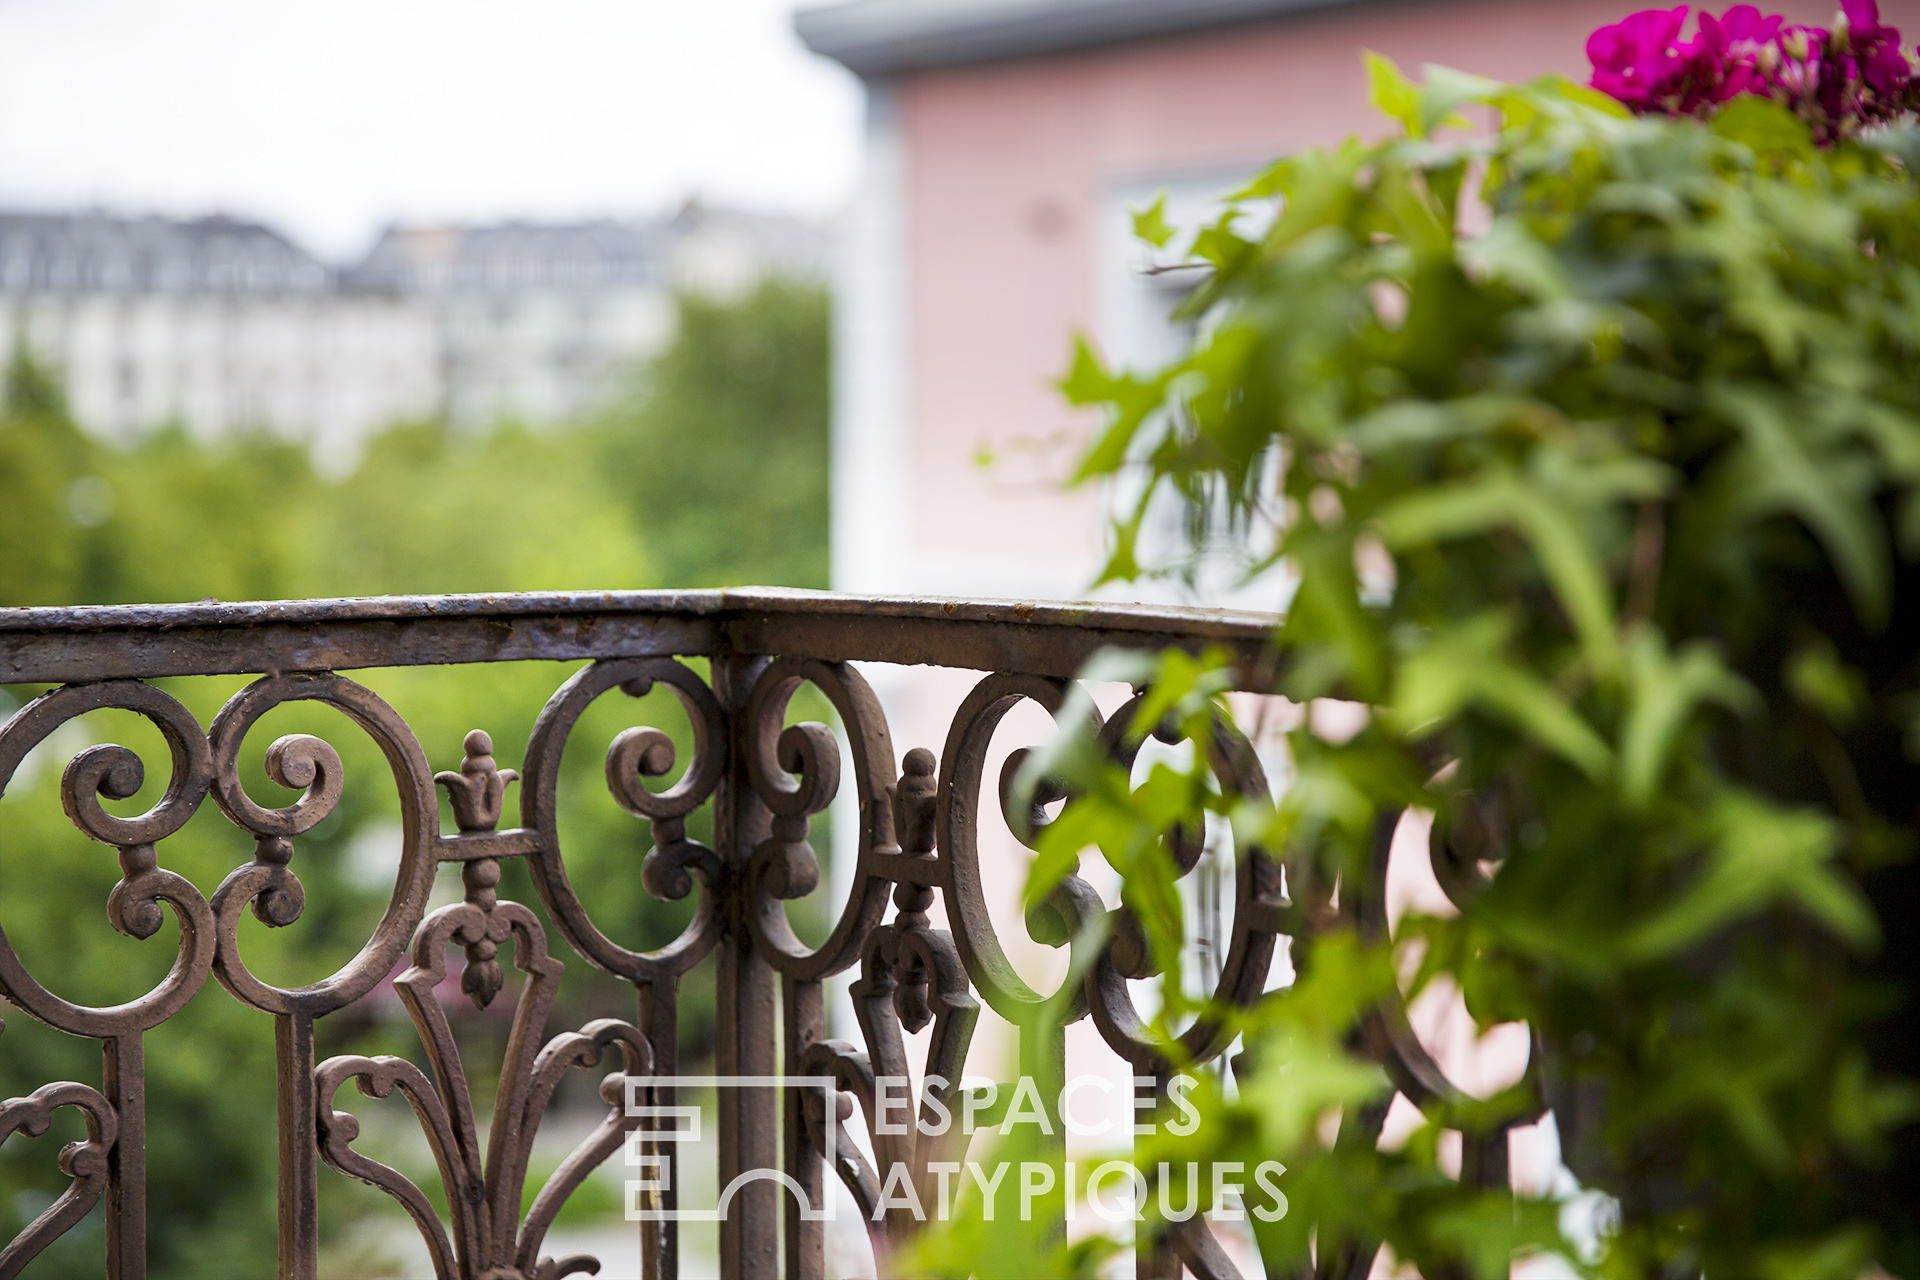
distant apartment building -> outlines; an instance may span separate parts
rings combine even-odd
[[[507,418],[535,424],[575,420],[616,394],[639,360],[660,348],[671,334],[678,290],[731,296],[772,272],[820,279],[825,274],[826,242],[820,230],[795,219],[712,209],[693,203],[668,219],[544,224],[514,222],[481,226],[390,227],[361,262],[342,274],[349,288],[418,299],[432,309],[441,338],[447,415],[456,424],[479,425]]]
[[[318,459],[350,462],[361,440],[396,421],[440,415],[469,428],[509,418],[537,426],[573,420],[593,411],[671,336],[677,289],[731,295],[771,272],[821,277],[827,252],[823,232],[798,220],[689,205],[674,216],[649,220],[392,227],[359,263],[336,271],[267,226],[223,217],[182,220],[89,213],[0,213],[0,362],[19,339],[63,376],[76,419],[103,438],[123,439],[173,420],[208,438],[263,429],[312,444]]]
[[[429,312],[406,298],[341,293],[325,265],[267,226],[223,217],[183,220],[86,214],[0,214],[0,352],[10,352],[20,340],[62,374],[76,419],[104,438],[121,439],[173,420],[206,437],[259,428],[313,443],[318,454],[342,448],[395,419],[431,414],[443,400],[439,335]]]

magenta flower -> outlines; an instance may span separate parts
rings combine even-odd
[[[1692,45],[1695,78],[1703,83],[1708,97],[1717,104],[1743,93],[1767,93],[1772,83],[1769,68],[1777,63],[1777,43],[1784,19],[1779,15],[1762,15],[1754,5],[1742,4],[1730,9],[1718,19],[1703,11],[1699,16],[1699,33]]]
[[[1889,41],[1897,47],[1899,35],[1897,29],[1880,24],[1877,0],[1842,0],[1841,15],[1857,50],[1862,47],[1859,42],[1863,40],[1872,42]]]
[[[1690,9],[1682,4],[1671,10],[1646,10],[1631,14],[1618,23],[1595,30],[1587,41],[1587,53],[1594,67],[1592,86],[1639,110],[1667,110],[1672,100],[1685,95],[1693,70],[1692,46],[1682,45],[1678,38]]]
[[[1782,101],[1809,123],[1819,141],[1827,145],[1868,123],[1893,119],[1920,103],[1920,86],[1896,29],[1880,22],[1877,0],[1845,0],[1834,29],[1786,25],[1781,15],[1767,15],[1751,4],[1738,4],[1719,16],[1700,12],[1696,36],[1682,41],[1689,7],[1641,11],[1591,33],[1586,49],[1594,68],[1591,85],[1642,113],[1705,116],[1740,94],[1756,94]]]
[[[1851,56],[1855,64],[1855,74],[1848,77],[1860,79],[1877,94],[1890,97],[1904,90],[1912,74],[1907,58],[1900,48],[1900,34],[1897,29],[1880,23],[1877,0],[1844,0],[1842,8]]]
[[[1823,28],[1793,25],[1783,27],[1778,38],[1781,55],[1767,94],[1792,107],[1803,117],[1818,125],[1845,115],[1846,71],[1843,58],[1832,56],[1830,32]]]

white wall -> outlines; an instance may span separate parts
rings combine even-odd
[[[412,301],[345,295],[233,296],[98,293],[0,296],[0,348],[9,351],[22,331],[30,348],[62,375],[77,421],[103,438],[123,441],[162,423],[178,420],[206,439],[258,428],[311,444],[321,466],[348,466],[361,440],[395,420],[435,413],[443,400],[441,342],[431,313]]]

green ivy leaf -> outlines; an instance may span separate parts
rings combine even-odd
[[[1620,734],[1621,788],[1628,804],[1643,809],[1654,797],[1675,744],[1687,722],[1702,704],[1713,702],[1742,715],[1754,715],[1761,710],[1759,695],[1748,683],[1727,669],[1717,652],[1706,643],[1694,643],[1675,656],[1656,628],[1646,627],[1636,635],[1628,650],[1629,709]]]
[[[1863,706],[1867,695],[1866,683],[1861,674],[1840,661],[1829,642],[1822,641],[1804,645],[1787,660],[1783,674],[1786,686],[1801,703],[1820,714],[1836,726],[1845,727],[1851,724]]]
[[[1811,159],[1816,152],[1809,128],[1783,104],[1756,94],[1742,94],[1723,106],[1711,122],[1712,131],[1722,138],[1745,145],[1760,155],[1784,154],[1800,159]]]
[[[1499,614],[1489,614],[1440,630],[1402,658],[1394,688],[1393,720],[1403,733],[1426,734],[1468,707],[1476,707],[1502,719],[1574,763],[1591,776],[1605,776],[1613,765],[1612,751],[1594,729],[1528,669],[1508,659],[1503,652],[1512,624]]]
[[[1705,870],[1675,902],[1629,932],[1623,943],[1628,954],[1643,959],[1668,956],[1698,942],[1723,927],[1777,902],[1799,907],[1857,950],[1872,946],[1880,936],[1877,922],[1856,888],[1828,866],[1839,847],[1839,831],[1832,819],[1807,809],[1788,809],[1748,793],[1729,791],[1714,805],[1709,817],[1710,853]]]
[[[1369,50],[1363,53],[1371,90],[1370,99],[1371,104],[1403,125],[1411,136],[1418,137],[1424,134],[1420,91],[1406,77],[1391,59]]]
[[[1610,590],[1597,557],[1566,510],[1503,466],[1493,466],[1474,479],[1415,493],[1390,504],[1376,519],[1388,548],[1402,550],[1482,534],[1496,528],[1511,528],[1525,535],[1577,630],[1596,670],[1611,671],[1619,657]]]
[[[1420,131],[1422,136],[1442,127],[1469,129],[1472,123],[1458,113],[1458,108],[1470,104],[1491,102],[1504,92],[1505,86],[1501,82],[1435,64],[1423,64],[1424,83],[1419,92]]]
[[[1166,195],[1164,191],[1158,194],[1153,204],[1145,210],[1132,212],[1132,226],[1135,237],[1156,248],[1164,248],[1174,237],[1176,230],[1165,219]]]
[[[1864,474],[1845,457],[1811,448],[1804,438],[1805,417],[1773,390],[1752,384],[1719,382],[1708,388],[1709,401],[1741,430],[1745,447],[1735,453],[1728,482],[1744,509],[1757,514],[1790,513],[1799,518],[1825,548],[1864,623],[1876,629],[1885,622],[1890,605],[1891,573],[1889,549],[1869,493],[1863,487]]]

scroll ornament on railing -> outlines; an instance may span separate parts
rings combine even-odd
[[[331,1167],[389,1193],[407,1209],[428,1245],[438,1276],[546,1279],[598,1271],[598,1261],[586,1255],[541,1259],[540,1246],[561,1204],[590,1172],[614,1153],[636,1123],[625,1107],[626,1081],[651,1074],[651,1049],[639,1031],[626,1021],[601,1019],[539,1045],[564,965],[548,953],[543,926],[527,906],[498,899],[499,865],[491,856],[462,862],[466,901],[435,910],[418,926],[410,950],[411,966],[393,983],[426,1048],[432,1076],[402,1057],[332,1057],[315,1068],[323,1158]],[[438,990],[446,976],[446,949],[454,943],[464,946],[468,962],[459,986],[476,1007],[485,1009],[502,989],[499,947],[514,945],[514,964],[527,977],[513,1019],[485,1151],[478,1139],[469,1081]],[[451,1239],[424,1193],[400,1172],[351,1149],[361,1129],[355,1117],[332,1109],[337,1091],[349,1079],[371,1097],[387,1097],[398,1087],[418,1116],[438,1166],[453,1222]],[[567,1157],[521,1219],[520,1207],[534,1140],[553,1094],[567,1070],[594,1066],[609,1048],[619,1049],[624,1070],[605,1079],[601,1094],[613,1110]],[[491,831],[498,820],[505,785],[518,775],[495,767],[490,736],[477,730],[468,735],[462,770],[435,775],[450,794],[460,831],[468,835]]]
[[[185,825],[207,793],[214,771],[206,739],[192,715],[172,696],[134,680],[57,688],[26,705],[0,731],[0,794],[11,783],[27,753],[68,721],[95,709],[115,708],[136,712],[157,726],[169,747],[171,770],[166,791],[152,809],[138,817],[121,818],[104,810],[100,797],[124,801],[140,792],[146,769],[137,754],[117,745],[90,746],[71,759],[61,779],[62,802],[70,819],[86,835],[118,850],[122,877],[108,896],[108,920],[117,931],[136,939],[153,938],[164,921],[162,902],[172,908],[180,929],[179,952],[167,976],[147,994],[109,1008],[79,1006],[48,991],[29,973],[0,929],[0,990],[12,1004],[58,1030],[103,1041],[107,1065],[102,1089],[76,1082],[59,1082],[0,1104],[0,1143],[20,1132],[33,1136],[46,1133],[55,1108],[74,1107],[85,1116],[89,1137],[62,1150],[60,1164],[72,1185],[0,1251],[0,1280],[13,1277],[114,1188],[115,1174],[144,1163],[143,1034],[177,1013],[198,992],[214,962],[216,932],[210,904],[190,882],[159,866],[156,845]],[[109,1249],[119,1243],[110,1223]]]
[[[918,1230],[933,1205],[947,1205],[946,1183],[965,1157],[971,1136],[957,1121],[960,1079],[979,1008],[974,988],[1026,1034],[1051,1034],[1091,1013],[1103,1038],[1137,1076],[1167,1080],[1173,1063],[1147,1032],[1126,980],[1156,976],[1139,926],[1125,906],[1109,911],[1089,883],[1071,874],[1026,921],[1034,940],[1059,948],[1091,935],[1107,939],[1087,971],[1085,988],[1042,997],[1017,975],[990,923],[979,865],[977,814],[988,744],[1007,712],[1028,698],[1059,718],[1072,714],[1063,682],[997,675],[980,681],[955,716],[942,768],[924,748],[907,753],[904,776],[891,790],[891,826],[900,846],[874,848],[866,862],[895,881],[895,918],[869,930],[851,994],[865,1049],[840,1039],[814,1044],[801,1064],[800,1073],[832,1075],[843,1094],[837,1117],[811,1105],[808,1126],[816,1151],[835,1153],[836,1171],[876,1232],[875,1251],[883,1256]],[[1289,918],[1277,864],[1257,848],[1237,859],[1237,911],[1214,1006],[1248,1005],[1263,992],[1276,935]],[[1048,821],[1044,806],[1073,798],[1053,783],[1019,803],[1012,784],[1028,753],[1023,748],[1008,756],[999,779],[998,802],[1009,830],[1031,845]],[[1247,740],[1223,720],[1206,749],[1220,778],[1237,794],[1266,795],[1266,778]],[[1171,1246],[1195,1275],[1225,1277],[1237,1272],[1203,1220],[1173,1224]],[[1192,1067],[1220,1054],[1233,1039],[1216,1017],[1195,1023],[1181,1044],[1181,1063]],[[903,1038],[932,1024],[922,1077],[918,1104],[888,1095],[885,1082],[910,1079]],[[1140,701],[1138,697],[1092,729],[1119,763],[1131,767],[1134,754],[1119,739]],[[850,1134],[825,1142],[824,1125],[849,1121],[860,1114],[876,1162],[869,1163]],[[1183,877],[1197,866],[1203,846],[1192,835],[1176,835],[1172,858]],[[953,933],[928,926],[936,892],[943,900]],[[1048,1032],[1036,1032],[1036,1014],[1049,1003],[1062,1010]],[[990,1111],[996,1099],[969,1098]]]
[[[64,1081],[0,1104],[0,1138],[44,1135],[59,1107],[81,1111],[89,1135],[59,1153],[72,1186],[0,1251],[0,1280],[15,1275],[118,1185],[120,1214],[144,1198],[141,1151],[122,1144],[143,1141],[145,1100],[140,1036],[184,1007],[212,972],[239,1000],[288,1021],[323,1016],[370,994],[406,948],[413,964],[393,982],[424,1044],[432,1075],[399,1058],[337,1057],[314,1068],[317,1111],[305,1127],[324,1161],[393,1195],[415,1219],[441,1277],[543,1280],[599,1268],[592,1257],[539,1258],[542,1240],[566,1198],[620,1146],[636,1123],[626,1112],[626,1083],[652,1074],[653,1046],[631,1022],[605,1018],[540,1043],[563,964],[549,953],[542,924],[525,905],[499,900],[500,857],[533,856],[550,908],[586,954],[618,972],[694,963],[712,944],[710,905],[671,955],[624,956],[595,930],[559,870],[551,804],[557,752],[585,700],[618,684],[640,697],[658,680],[668,681],[695,717],[698,757],[677,788],[656,796],[637,783],[673,767],[672,741],[651,728],[628,731],[609,752],[609,783],[622,803],[668,831],[646,877],[670,896],[684,896],[690,866],[707,886],[719,871],[711,851],[685,839],[682,815],[709,799],[716,781],[717,708],[704,684],[677,662],[598,663],[568,683],[542,721],[532,829],[498,832],[506,787],[519,776],[495,764],[489,734],[469,733],[462,768],[433,775],[405,723],[364,686],[327,674],[266,677],[236,693],[206,733],[176,699],[142,682],[116,681],[56,689],[20,711],[0,731],[0,790],[30,750],[73,718],[98,709],[134,710],[157,725],[169,745],[173,767],[166,792],[149,813],[122,819],[100,803],[133,797],[146,781],[141,758],[119,745],[90,746],[74,757],[62,780],[63,803],[80,831],[119,850],[123,876],[107,901],[111,924],[129,937],[151,938],[162,924],[161,903],[172,906],[182,932],[173,971],[147,996],[104,1010],[75,1005],[40,987],[0,933],[0,989],[12,1003],[50,1026],[105,1042],[110,1066],[107,1090]],[[372,736],[391,765],[401,801],[403,841],[393,899],[368,944],[340,972],[300,988],[277,988],[253,975],[239,954],[239,915],[247,907],[270,928],[291,925],[305,912],[306,892],[293,867],[296,839],[334,811],[345,781],[340,756],[325,740],[297,733],[272,742],[263,760],[269,780],[300,793],[292,804],[272,810],[253,801],[238,778],[242,743],[263,714],[289,701],[316,701],[338,708]],[[490,1005],[504,985],[497,952],[508,945],[527,981],[518,1001],[485,1152],[480,1149],[466,1070],[437,991],[453,944],[466,950],[460,989],[478,1008]],[[352,1149],[359,1122],[334,1108],[336,1090],[349,1079],[376,1097],[399,1089],[416,1110],[440,1169],[453,1219],[451,1234],[412,1181]],[[522,1217],[519,1211],[534,1137],[565,1072],[591,1066],[616,1049],[621,1068],[601,1086],[611,1113],[561,1164]],[[225,815],[255,838],[254,859],[229,875],[211,899],[159,864],[157,845],[188,821],[210,789]],[[422,917],[437,865],[459,861],[467,900]],[[118,1276],[144,1273],[144,1240],[109,1223]],[[448,789],[458,834],[438,834],[434,782]],[[654,867],[662,853],[679,866]]]

